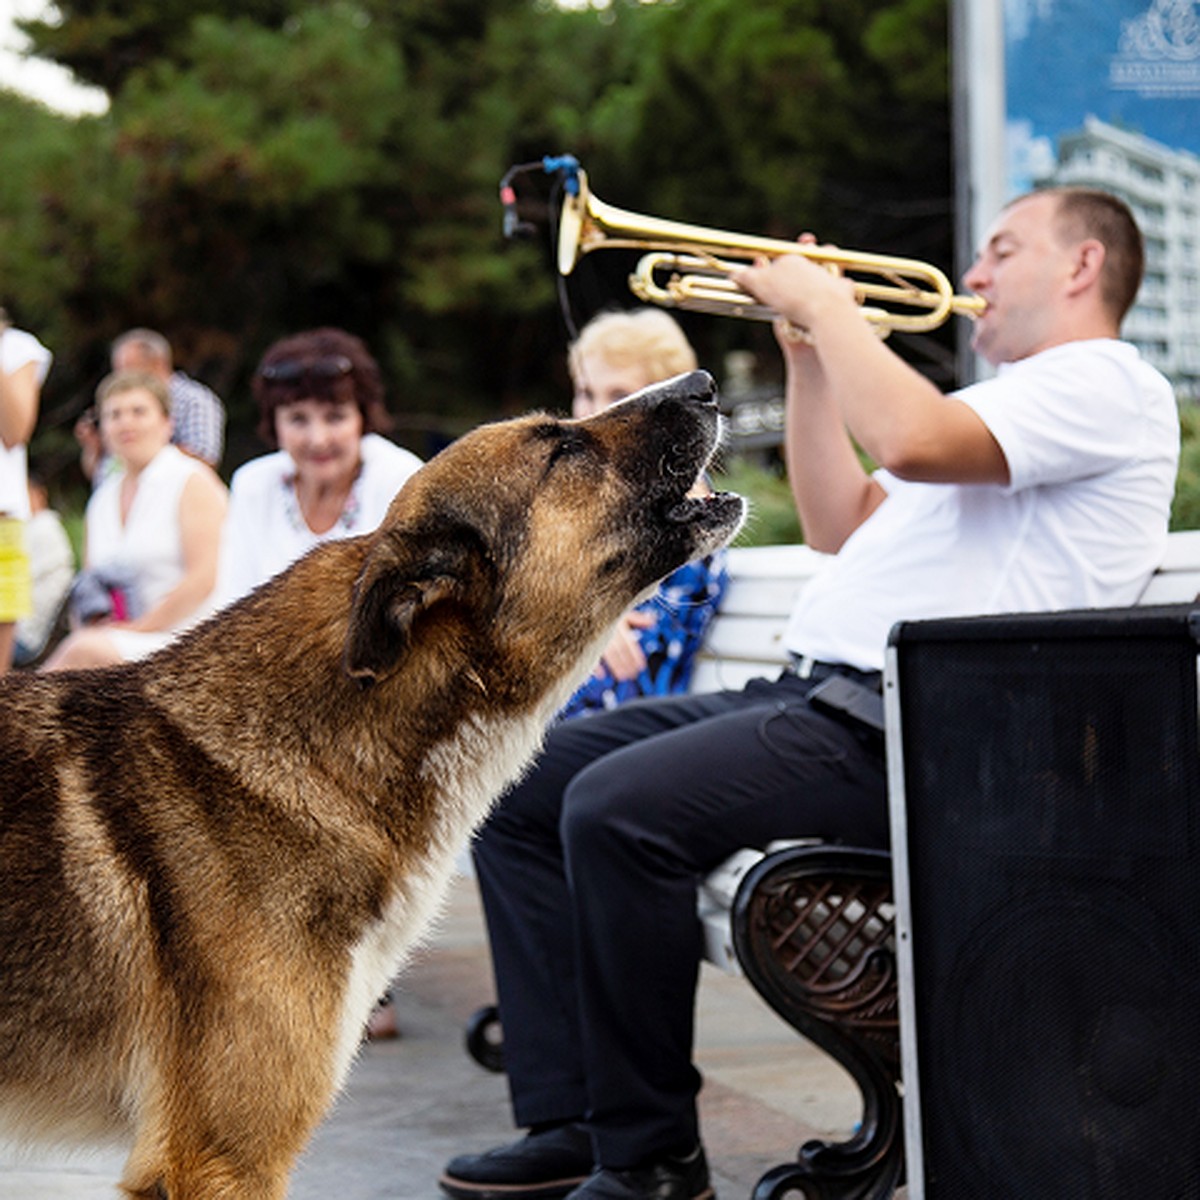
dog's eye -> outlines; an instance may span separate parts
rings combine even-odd
[[[588,449],[589,443],[585,437],[575,434],[570,434],[562,437],[552,448],[547,465],[548,470],[561,461],[582,454]]]

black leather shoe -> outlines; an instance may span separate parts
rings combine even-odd
[[[636,1168],[621,1170],[600,1168],[570,1194],[568,1200],[714,1200],[715,1193],[711,1185],[703,1147],[698,1146],[686,1157],[665,1157]]]
[[[441,1190],[458,1200],[556,1200],[567,1195],[588,1177],[594,1166],[591,1138],[579,1124],[568,1124],[557,1128],[527,1135],[517,1142],[478,1154],[460,1155],[450,1161],[438,1181]]]

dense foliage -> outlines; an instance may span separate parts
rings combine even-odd
[[[263,347],[285,332],[322,323],[340,324],[364,336],[384,365],[402,438],[420,452],[478,419],[565,402],[565,331],[548,250],[549,223],[530,245],[502,239],[496,183],[509,164],[568,150],[582,159],[601,198],[639,212],[789,238],[807,227],[843,244],[913,255],[950,267],[952,237],[945,0],[614,0],[602,7],[568,9],[543,0],[187,0],[58,0],[58,23],[25,22],[36,49],[108,90],[112,106],[102,117],[67,118],[0,91],[0,302],[56,350],[38,447],[67,461],[72,418],[89,400],[114,334],[136,323],[159,327],[174,341],[181,363],[228,398],[232,424],[227,469],[254,451],[245,381]],[[755,348],[768,372],[779,362],[765,326],[690,316],[685,323],[715,375],[730,348]],[[620,274],[586,259],[567,289],[579,320],[600,306],[631,303]],[[535,209],[549,194],[546,180],[527,197]],[[923,359],[946,358],[932,338]]]
[[[533,0],[58,0],[56,22],[24,22],[36,50],[108,92],[112,106],[102,117],[67,118],[0,89],[0,303],[56,351],[34,450],[68,485],[76,456],[70,428],[106,366],[108,341],[123,328],[146,323],[169,334],[183,364],[226,396],[232,418],[226,471],[255,451],[246,380],[264,346],[283,333],[332,322],[362,334],[383,363],[401,439],[423,454],[476,420],[566,402],[565,324],[550,255],[549,180],[527,180],[523,202],[542,225],[532,243],[504,241],[495,186],[508,165],[567,150],[579,156],[602,199],[637,212],[787,238],[807,228],[844,245],[913,256],[950,268],[952,243],[946,0],[611,0],[588,7]],[[719,376],[728,350],[754,349],[764,376],[779,368],[766,327],[688,314],[682,317],[706,366]],[[733,485],[757,498],[750,540],[788,540],[798,534],[785,482],[746,464],[730,463]],[[586,258],[564,288],[573,318],[580,322],[601,306],[630,304],[620,254]],[[1200,428],[1193,412],[1184,412],[1185,446],[1172,525],[1200,526]],[[953,378],[952,332],[893,343],[943,384]]]

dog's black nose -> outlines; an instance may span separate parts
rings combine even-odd
[[[695,370],[677,375],[662,382],[652,384],[631,395],[622,404],[631,404],[635,407],[656,408],[662,405],[699,404],[709,408],[716,408],[717,385],[713,377],[705,370]]]
[[[710,373],[704,370],[696,370],[689,373],[683,378],[689,393],[689,397],[703,402],[710,403],[715,401],[717,390],[716,381]]]
[[[715,379],[706,370],[694,370],[675,377],[656,387],[647,390],[656,391],[661,399],[692,401],[707,404],[715,403],[717,389]]]

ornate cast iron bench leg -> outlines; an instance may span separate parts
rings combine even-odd
[[[797,1161],[773,1168],[757,1183],[752,1200],[780,1200],[790,1192],[811,1200],[880,1200],[893,1194],[903,1173],[903,1138],[899,1075],[898,1013],[890,859],[886,852],[817,844],[796,846],[770,853],[746,873],[736,893],[732,910],[733,939],[739,963],[755,989],[790,1025],[846,1067],[861,1092],[863,1104],[861,1127],[844,1143],[811,1141],[800,1148]]]

